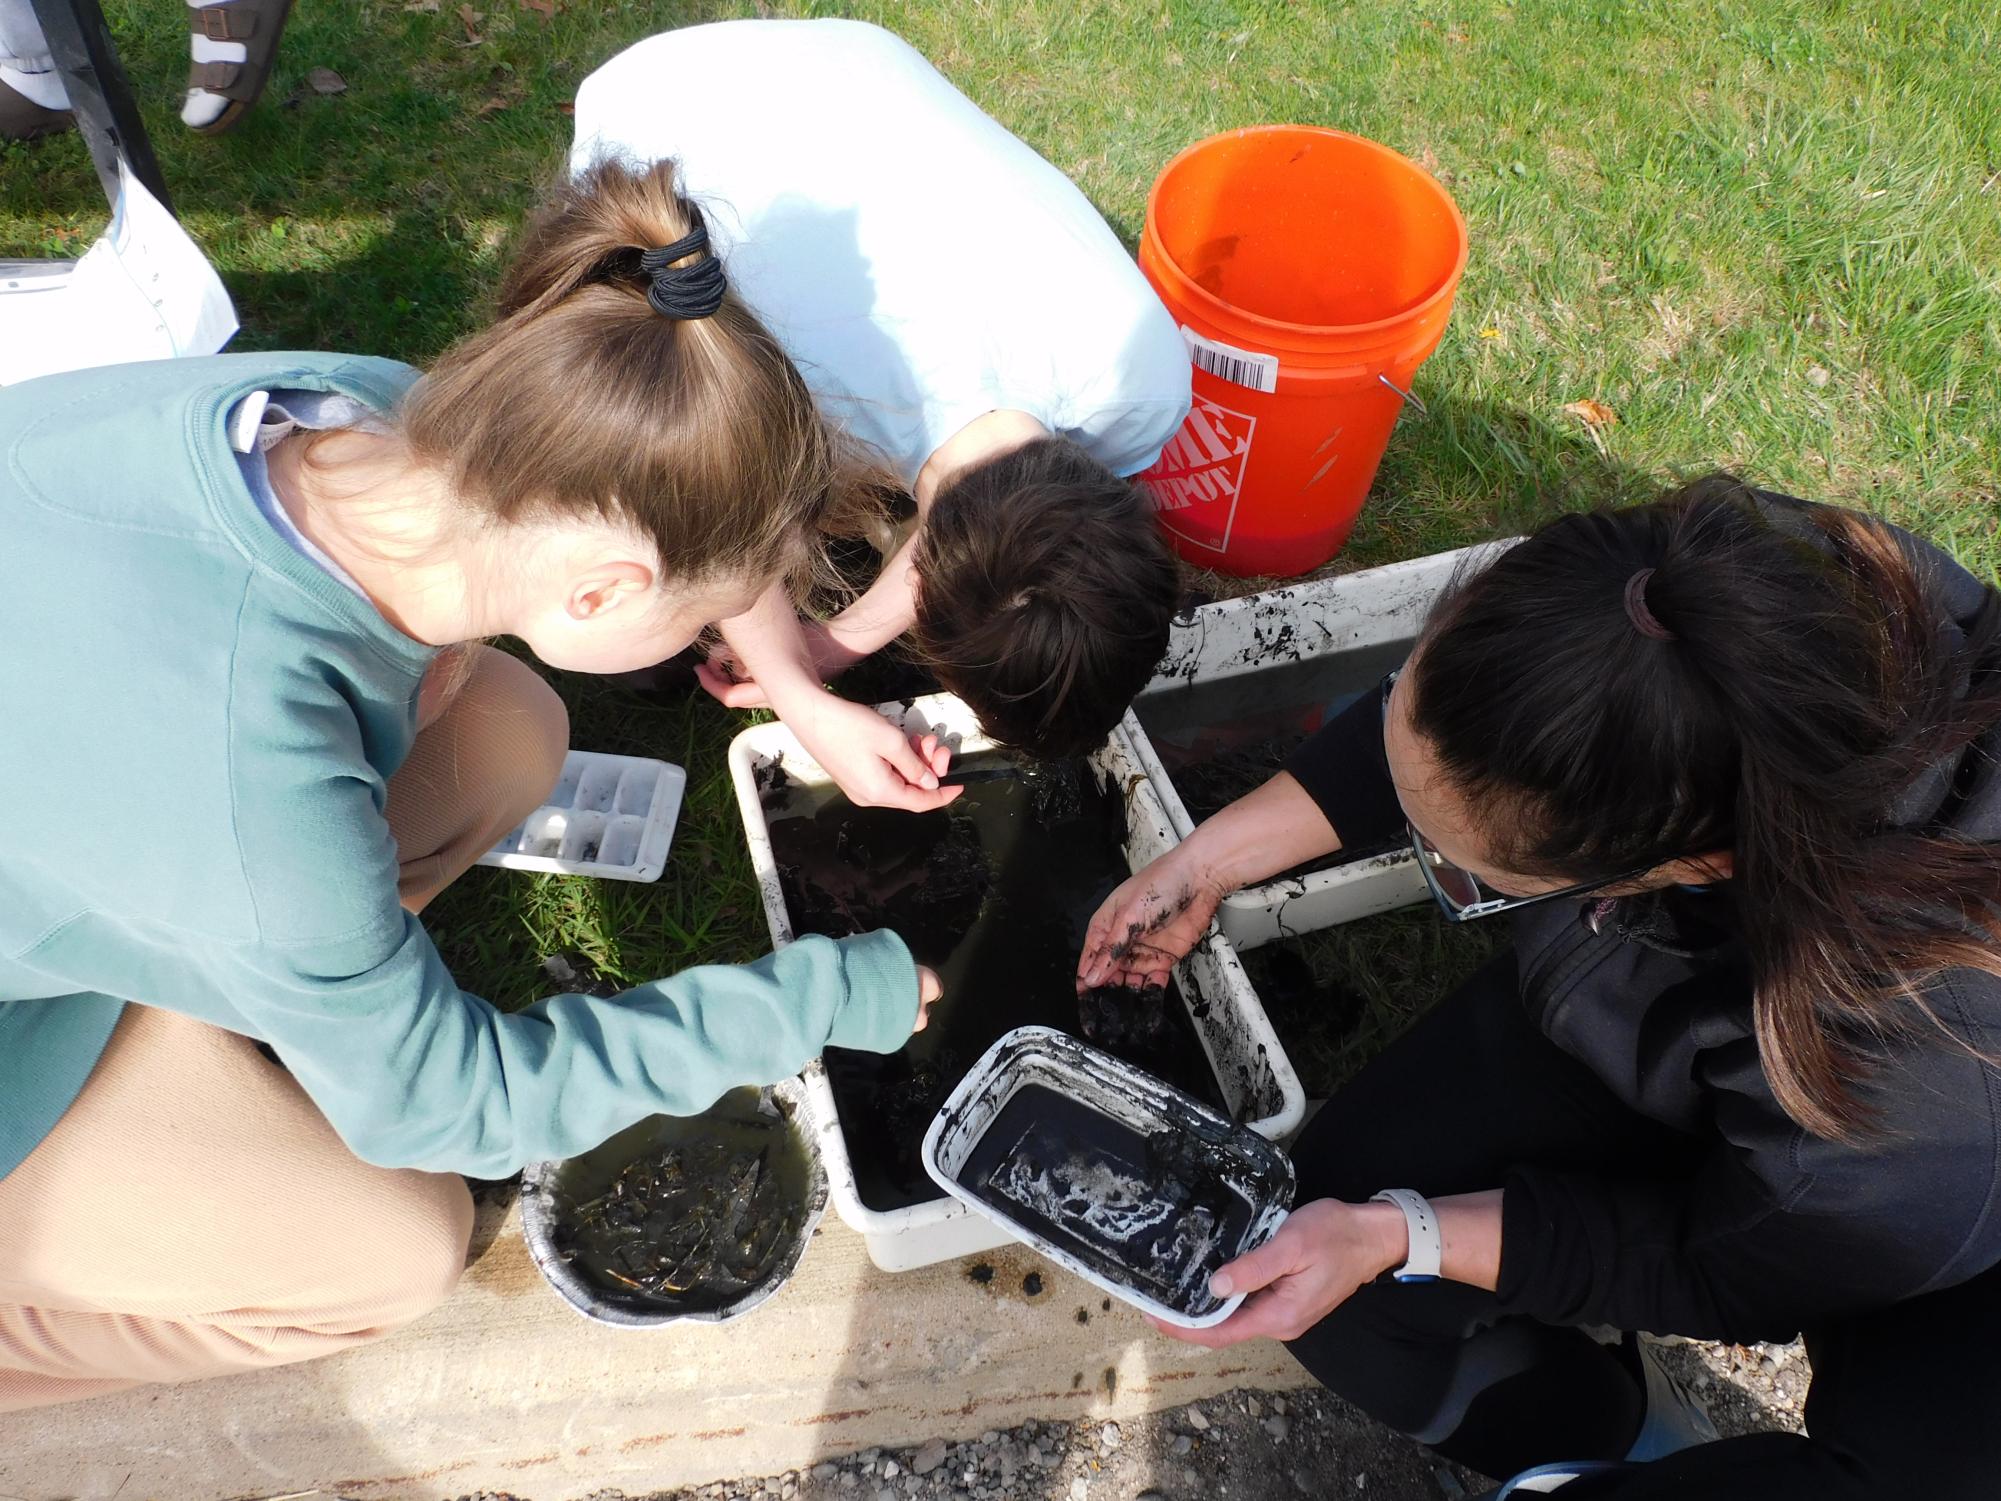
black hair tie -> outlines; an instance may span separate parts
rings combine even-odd
[[[663,316],[685,320],[700,320],[711,316],[721,307],[726,291],[726,281],[721,261],[708,251],[709,236],[697,210],[694,230],[668,246],[642,251],[639,266],[649,280],[647,299],[653,310]],[[699,253],[701,258],[687,265],[677,266],[671,263]]]

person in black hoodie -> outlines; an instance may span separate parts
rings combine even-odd
[[[1278,1336],[1322,1383],[1443,1454],[1520,1489],[1575,1498],[1991,1498],[2001,1491],[2001,909],[2001,596],[1926,544],[1879,521],[1710,477],[1647,505],[1556,520],[1447,592],[1401,671],[1306,743],[1285,770],[1114,892],[1092,923],[1079,984],[1154,983],[1200,938],[1223,894],[1309,858],[1404,832],[1449,918],[1510,915],[1515,947],[1378,1057],[1316,1117],[1296,1147],[1301,1206],[1268,1244],[1219,1272],[1216,1291],[1252,1293],[1229,1322],[1188,1336],[1211,1344]],[[1591,1327],[1744,1342],[1805,1337],[1814,1370],[1803,1433],[1722,1439],[1646,1342],[1587,1333]]]

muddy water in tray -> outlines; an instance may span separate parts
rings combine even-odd
[[[556,1247],[559,1254],[613,1300],[636,1309],[689,1313],[710,1312],[736,1302],[768,1279],[797,1241],[808,1195],[810,1167],[803,1139],[791,1121],[761,1104],[760,1090],[733,1090],[702,1116],[658,1116],[643,1121],[564,1165],[557,1183]]]
[[[1311,658],[1239,675],[1150,692],[1137,701],[1134,708],[1192,819],[1199,823],[1271,778],[1306,737],[1360,699],[1376,697],[1382,676],[1408,657],[1409,642],[1394,642]],[[1290,874],[1342,864],[1380,852],[1384,847],[1342,851],[1335,859],[1313,862]]]
[[[975,1145],[957,1179],[980,1198],[1108,1278],[1194,1317],[1207,1313],[1219,1303],[1208,1290],[1208,1276],[1234,1255],[1252,1218],[1252,1205],[1227,1182],[1201,1142],[1174,1129],[1145,1135],[1079,1101],[1036,1083],[1018,1088]]]
[[[1219,1108],[1224,1102],[1184,1004],[1176,990],[1094,996],[1081,1008],[1073,980],[1086,925],[1104,896],[1127,875],[1123,800],[1082,761],[1031,766],[1023,777],[969,786],[949,808],[926,814],[860,808],[825,792],[818,806],[799,806],[799,789],[771,794],[793,813],[771,817],[770,835],[794,931],[840,936],[886,926],[901,934],[918,961],[939,969],[945,992],[927,1027],[893,1056],[828,1048],[826,1068],[865,1206],[885,1212],[942,1197],[919,1161],[922,1136],[945,1097],[991,1043],[1014,1027],[1038,1023],[1082,1036]],[[972,756],[962,769],[1007,764],[999,758]]]

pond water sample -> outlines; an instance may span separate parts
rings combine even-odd
[[[811,1195],[811,1165],[801,1129],[760,1090],[743,1087],[725,1094],[708,1112],[692,1117],[655,1116],[636,1124],[560,1167],[555,1183],[557,1253],[611,1302],[639,1312],[705,1313],[727,1308],[784,1270],[797,1250]]]
[[[1191,1317],[1202,1317],[1220,1305],[1209,1289],[1209,1275],[1239,1252],[1254,1215],[1253,1205],[1228,1179],[1228,1155],[1179,1130],[1165,1129],[1145,1134],[1071,1096],[1031,1082],[1015,1090],[969,1154],[956,1180],[980,1199],[1109,1280]]]
[[[1084,760],[1025,765],[1020,776],[969,785],[949,807],[926,814],[856,807],[831,789],[773,788],[769,834],[793,931],[839,937],[883,927],[897,931],[918,961],[940,971],[944,994],[926,1029],[889,1056],[829,1047],[825,1066],[865,1207],[889,1212],[943,1196],[921,1165],[921,1139],[944,1099],[993,1042],[1016,1027],[1038,1023],[1086,1038],[1194,1096],[1228,1110],[1178,989],[1094,993],[1082,1004],[1075,991],[1075,969],[1090,916],[1126,876],[1124,800]],[[970,756],[955,765],[960,771],[1008,766],[1000,756]]]
[[[1375,699],[1383,676],[1405,661],[1412,643],[1401,641],[1284,662],[1282,645],[1267,646],[1280,665],[1146,692],[1133,707],[1192,821],[1199,823],[1270,780],[1306,738],[1362,698]],[[1342,852],[1330,859],[1314,861],[1287,875],[1349,863],[1395,847],[1388,844]]]

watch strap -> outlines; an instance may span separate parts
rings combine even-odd
[[[1426,1198],[1414,1191],[1406,1189],[1386,1189],[1372,1196],[1371,1202],[1387,1202],[1398,1208],[1404,1216],[1408,1233],[1408,1250],[1405,1262],[1391,1274],[1398,1283],[1430,1282],[1439,1279],[1442,1266],[1442,1236],[1437,1215]]]

